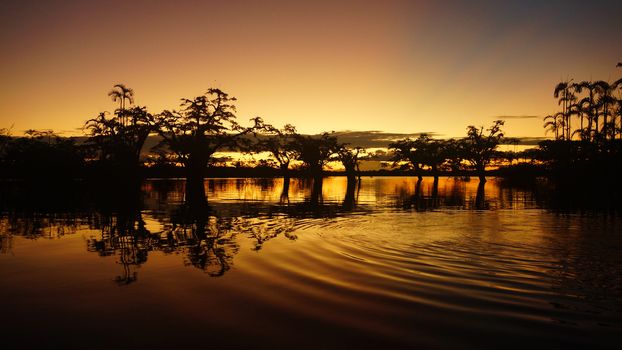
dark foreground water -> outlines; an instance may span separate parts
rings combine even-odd
[[[418,190],[415,178],[363,178],[360,186],[348,187],[344,178],[326,178],[320,195],[308,183],[292,180],[287,196],[282,193],[283,180],[229,179],[207,181],[209,208],[193,208],[183,205],[183,181],[146,181],[139,203],[120,197],[117,203],[71,205],[76,197],[58,199],[62,206],[8,207],[0,214],[0,339],[2,348],[218,348],[231,347],[260,348],[385,348],[408,347],[439,348],[492,347],[617,347],[622,339],[622,221],[612,212],[552,210],[538,191],[512,188],[494,179],[478,190],[478,183],[443,178],[435,190],[431,179],[425,179]]]

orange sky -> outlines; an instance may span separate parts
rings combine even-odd
[[[505,116],[508,136],[544,136],[541,117],[557,110],[557,105],[551,94],[556,82],[566,78],[611,80],[622,76],[622,70],[614,66],[622,57],[622,28],[619,21],[622,5],[620,1],[482,1],[311,1],[152,1],[0,1],[0,64],[0,128],[12,126],[14,135],[30,128],[49,129],[76,135],[85,120],[104,110],[114,110],[115,105],[106,94],[115,83],[124,83],[136,90],[136,103],[147,106],[153,114],[178,106],[179,98],[196,96],[215,86],[238,98],[238,117],[242,123],[257,115],[276,125],[292,123],[303,133],[338,130],[378,130],[392,132],[435,132],[445,136],[462,136],[468,124],[488,125],[498,116]],[[539,116],[535,118],[515,118],[519,116]]]

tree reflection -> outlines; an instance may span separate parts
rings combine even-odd
[[[100,230],[100,237],[87,239],[87,251],[96,252],[102,257],[114,255],[118,257],[117,263],[123,266],[123,273],[115,278],[115,282],[120,285],[128,285],[138,280],[136,269],[147,261],[148,254],[157,244],[157,235],[150,232],[146,229],[141,210],[141,196],[138,188],[124,193],[114,193],[100,197],[100,207],[104,208],[92,223],[93,227]]]
[[[185,204],[176,211],[171,218],[171,226],[165,229],[163,234],[166,238],[168,247],[173,246],[186,252],[185,264],[201,269],[211,276],[216,277],[221,276],[230,269],[234,256],[239,250],[239,245],[235,238],[239,231],[235,228],[235,221],[233,217],[218,216],[208,204],[198,206],[191,204]]]
[[[356,206],[356,190],[360,188],[360,181],[354,181],[348,180],[347,183],[346,193],[343,200],[341,208],[345,211],[353,211]]]
[[[436,209],[440,206],[441,202],[438,196],[438,179],[434,179],[431,190],[431,194],[423,194],[422,185],[423,179],[418,179],[415,185],[414,192],[402,191],[398,199],[398,205],[405,209],[413,209],[416,211],[427,211]]]
[[[475,208],[479,210],[482,210],[489,209],[489,205],[487,201],[485,199],[485,183],[484,181],[480,181],[478,185],[476,197],[475,202]]]
[[[343,179],[309,179],[305,181],[292,180],[291,191],[292,200],[283,201],[278,192],[286,191],[270,179],[252,181],[219,179],[209,181],[210,191],[214,191],[214,200],[209,202],[182,201],[185,193],[183,183],[151,181],[138,188],[131,188],[126,184],[112,192],[112,184],[102,191],[94,190],[77,203],[85,209],[81,212],[66,204],[71,201],[56,197],[50,197],[51,204],[43,200],[49,197],[42,192],[33,193],[31,199],[18,201],[19,196],[8,189],[3,190],[0,200],[0,253],[11,254],[13,236],[32,238],[58,238],[66,234],[94,228],[99,231],[87,239],[87,250],[103,257],[113,257],[122,270],[113,280],[119,285],[127,285],[138,281],[138,268],[147,262],[150,253],[157,252],[182,256],[184,265],[205,271],[209,276],[221,276],[231,270],[235,257],[244,245],[243,240],[249,240],[252,251],[261,251],[269,241],[279,237],[295,241],[300,227],[314,223],[321,224],[336,217],[370,213],[398,208],[417,211],[428,211],[447,208],[487,210],[493,208],[516,205],[517,199],[525,197],[524,207],[537,200],[537,195],[528,196],[526,191],[503,189],[497,181],[476,183],[457,180],[428,178],[424,180],[383,179],[373,183],[373,187],[365,183]],[[262,196],[250,195],[251,201],[241,196],[231,201],[230,194],[234,188],[246,196],[254,190]],[[387,192],[381,184],[385,182],[395,184],[395,192]],[[387,207],[382,197],[385,193],[391,196]],[[77,193],[67,192],[65,196],[72,198]],[[360,200],[361,186],[366,187]],[[218,192],[227,193],[221,199]],[[491,192],[485,193],[486,184]]]
[[[453,179],[448,179],[443,182],[443,186],[441,189],[439,180],[434,179],[431,183],[426,183],[422,180],[418,180],[414,186],[414,189],[410,189],[406,186],[400,189],[397,194],[397,206],[407,209],[413,209],[416,211],[428,211],[445,208],[486,210],[490,209],[490,201],[486,200],[485,188],[486,182],[478,182],[477,190],[473,189],[469,191],[466,190],[468,182],[461,180]],[[475,194],[470,196],[468,192]],[[507,203],[511,205],[514,203]]]

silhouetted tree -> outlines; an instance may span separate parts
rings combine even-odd
[[[478,128],[474,126],[467,126],[467,136],[464,140],[463,138],[465,154],[465,158],[476,171],[481,182],[486,182],[485,170],[494,158],[496,154],[496,149],[504,136],[501,128],[504,124],[504,121],[500,120],[496,120],[490,128],[486,129],[488,133],[484,135],[484,128],[482,127]]]
[[[444,146],[445,162],[446,166],[450,169],[452,173],[456,176],[463,170],[463,163],[466,159],[465,144],[462,140],[449,139],[444,141]]]
[[[426,134],[421,134],[414,142],[417,152],[419,152],[419,159],[422,164],[428,167],[434,177],[434,181],[438,183],[439,172],[447,159],[447,151],[446,142],[442,140],[436,140],[431,138]]]
[[[388,148],[392,153],[391,161],[393,161],[393,166],[401,164],[400,168],[405,169],[411,168],[421,181],[422,177],[421,171],[422,161],[421,152],[416,147],[417,145],[415,141],[409,138],[408,138],[388,144]]]
[[[574,85],[575,92],[580,95],[585,91],[587,91],[587,95],[580,99],[577,104],[577,109],[582,112],[587,120],[587,125],[584,126],[582,121],[580,128],[576,131],[582,140],[591,140],[594,138],[593,127],[593,122],[597,122],[596,91],[596,85],[588,81],[582,81]]]
[[[413,140],[409,138],[397,141],[393,143],[389,144],[389,149],[393,151],[393,155],[392,159],[395,165],[401,162],[407,162],[402,164],[402,168],[412,168],[419,179],[422,179],[422,168],[426,166],[437,181],[439,172],[449,157],[448,152],[450,145],[452,151],[457,152],[458,148],[446,141],[433,139],[427,134],[421,134],[417,139]]]
[[[281,130],[265,122],[258,116],[255,120],[256,129],[259,133],[254,149],[259,152],[268,152],[277,163],[285,181],[289,181],[289,167],[292,160],[296,157],[297,153],[294,143],[297,133],[295,127],[290,124],[286,124]]]
[[[25,137],[11,137],[7,135],[3,136],[4,143],[0,148],[2,159],[3,171],[2,175],[17,178],[23,178],[50,181],[69,180],[80,176],[84,163],[82,149],[76,145],[75,139],[60,137],[50,130],[27,130]]]
[[[615,104],[615,100],[613,96],[613,87],[608,83],[604,81],[600,80],[593,83],[596,89],[597,96],[596,101],[596,105],[601,114],[603,118],[603,124],[599,134],[603,140],[607,140],[609,138],[613,138],[614,134],[612,131],[616,128],[612,126],[609,117],[611,114],[611,107]]]
[[[106,166],[107,170],[114,172],[116,180],[125,179],[132,181],[138,179],[141,151],[148,136],[155,131],[155,119],[145,108],[137,106],[124,111],[111,118],[106,118],[107,112],[102,112],[96,117],[87,121],[85,127],[90,136],[86,144],[95,148],[99,154],[100,163]],[[127,124],[123,120],[123,118],[131,118],[132,122]]]
[[[219,89],[211,88],[204,95],[189,99],[182,99],[179,112],[166,110],[157,116],[158,131],[163,140],[160,146],[165,146],[176,155],[178,160],[186,169],[186,183],[187,199],[191,201],[205,202],[206,198],[203,182],[206,169],[215,152],[226,147],[234,147],[239,137],[251,130],[242,127],[236,122],[235,107],[232,103],[237,100]]]
[[[134,93],[133,89],[127,87],[123,84],[115,84],[112,90],[108,94],[114,102],[119,101],[119,107],[116,112],[117,115],[121,124],[125,126],[127,123],[126,105],[126,101],[131,105],[134,101]]]
[[[4,164],[6,154],[5,154],[7,147],[11,141],[12,140],[11,133],[10,129],[4,128],[0,128],[0,168],[5,169],[6,169],[5,165]],[[4,174],[0,174],[1,177]]]
[[[323,173],[323,168],[330,160],[331,155],[337,152],[338,148],[337,138],[326,132],[318,136],[294,135],[293,148],[296,152],[296,159],[302,162],[304,167],[310,176],[317,180],[321,180]]]
[[[355,147],[351,149],[344,145],[340,145],[337,150],[337,159],[341,162],[345,169],[346,174],[348,183],[356,181],[356,174],[360,171],[359,166],[359,161],[361,155],[365,154],[365,150],[361,147]]]
[[[556,114],[556,118],[560,118],[558,119],[561,120],[562,131],[562,135],[564,139],[569,140],[571,139],[571,127],[570,116],[571,118],[570,108],[569,108],[576,98],[572,92],[571,85],[571,80],[569,81],[560,82],[555,88],[554,91],[554,97],[558,98],[558,102],[562,107],[562,111]]]

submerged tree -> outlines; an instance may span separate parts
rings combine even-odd
[[[85,127],[90,136],[86,144],[96,149],[100,163],[106,166],[108,170],[116,171],[117,179],[137,180],[140,163],[141,150],[148,136],[155,131],[155,120],[145,107],[136,106],[126,110],[119,111],[115,116],[108,118],[106,112],[102,112],[96,117],[87,121]],[[131,120],[131,123],[126,123],[125,119]]]
[[[415,141],[409,138],[408,138],[388,144],[388,148],[392,153],[391,161],[393,162],[393,166],[400,164],[402,169],[413,169],[419,180],[422,180],[421,168],[422,164],[421,153],[417,150]]]
[[[361,147],[355,147],[351,149],[342,144],[337,151],[337,159],[341,162],[344,167],[347,177],[348,183],[353,183],[356,179],[357,172],[360,172],[359,165],[360,157],[365,154],[365,150]]]
[[[202,202],[206,200],[205,191],[203,183],[206,169],[214,154],[218,151],[235,145],[240,136],[251,130],[237,124],[234,103],[237,99],[216,88],[210,88],[204,95],[189,99],[182,99],[179,111],[164,110],[157,118],[158,132],[163,139],[159,146],[165,146],[176,155],[177,159],[186,169],[186,192],[188,200]]]
[[[292,145],[296,153],[296,159],[302,162],[304,167],[310,176],[317,180],[321,180],[324,166],[329,162],[332,155],[337,152],[338,148],[337,138],[325,132],[318,137],[303,135],[295,135]]]
[[[4,131],[0,136],[0,163],[2,170],[1,176],[51,181],[58,182],[58,180],[69,180],[80,176],[84,165],[83,151],[76,143],[75,138],[64,138],[59,136],[51,130],[31,130],[26,131],[23,137],[11,137],[8,131]]]
[[[294,142],[297,136],[296,128],[290,124],[286,124],[281,130],[265,122],[260,117],[254,118],[256,130],[260,133],[254,146],[255,151],[260,152],[268,152],[273,159],[277,162],[280,170],[285,181],[288,181],[290,177],[289,169],[291,161],[296,158],[297,152]]]
[[[402,168],[409,168],[413,169],[420,180],[422,179],[422,171],[425,166],[430,171],[437,181],[439,172],[446,161],[448,157],[447,152],[448,141],[432,139],[429,135],[424,133],[414,140],[408,138],[389,144],[389,149],[393,151],[393,158],[394,166],[402,162]]]
[[[467,137],[462,141],[464,144],[464,154],[466,159],[476,171],[481,182],[486,182],[485,170],[494,158],[496,154],[496,148],[500,143],[504,136],[501,128],[504,124],[504,121],[500,120],[496,120],[490,128],[486,129],[487,134],[484,133],[484,128],[482,127],[478,128],[472,125],[467,127]]]
[[[426,134],[421,134],[415,141],[415,147],[420,154],[418,158],[422,164],[428,167],[434,178],[435,183],[438,183],[439,172],[446,162],[448,158],[447,152],[448,150],[446,141],[433,139]]]

